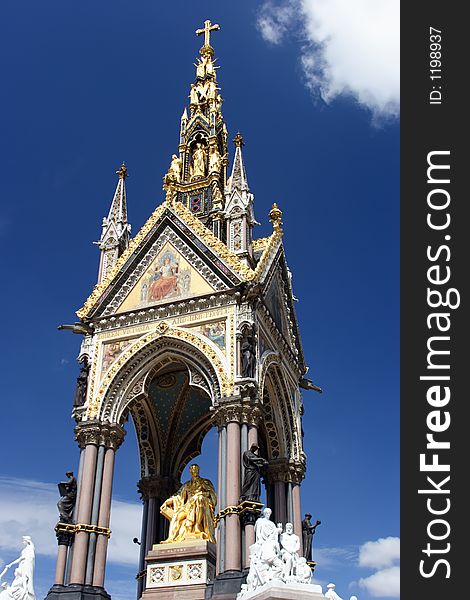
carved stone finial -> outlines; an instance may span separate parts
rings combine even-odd
[[[277,231],[281,231],[282,219],[282,212],[279,208],[277,204],[278,203],[273,203],[272,207],[269,214],[270,220],[270,221],[273,225],[274,230]]]
[[[120,168],[116,173],[118,175],[120,179],[124,179],[128,177],[128,172],[124,162],[123,162]]]
[[[242,135],[238,131],[233,141],[234,142],[236,147],[240,147],[240,148],[244,145],[245,145]]]

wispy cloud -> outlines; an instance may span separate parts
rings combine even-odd
[[[54,527],[58,520],[57,502],[59,498],[56,485],[37,481],[13,478],[0,478],[0,550],[14,552],[21,550],[21,535],[31,535],[38,554],[50,556],[55,556],[57,552],[57,542],[54,531]],[[140,532],[141,504],[112,500],[111,523],[112,534],[109,547],[109,561],[116,564],[135,566],[138,560],[139,547],[131,541]]]
[[[322,569],[327,570],[337,570],[346,564],[352,565],[357,564],[358,552],[357,547],[349,546],[345,547],[319,547],[314,549],[314,559],[317,563],[322,565]]]
[[[300,42],[300,59],[306,83],[313,95],[329,102],[341,95],[351,97],[361,106],[369,110],[376,122],[398,117],[400,85],[399,68],[400,47],[399,42],[399,23],[400,9],[398,0],[296,0],[285,2],[266,0],[260,9],[257,24],[262,37],[271,44],[280,44],[292,31]]]

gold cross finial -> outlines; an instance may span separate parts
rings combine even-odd
[[[200,35],[204,34],[205,38],[204,39],[204,46],[210,47],[210,32],[213,31],[220,30],[220,26],[217,24],[212,25],[210,20],[206,20],[204,24],[204,28],[196,30],[196,35]]]

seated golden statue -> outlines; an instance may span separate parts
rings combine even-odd
[[[166,500],[160,508],[160,513],[170,521],[169,534],[168,538],[162,543],[179,542],[192,539],[202,539],[215,543],[214,526],[214,512],[217,501],[217,497],[213,486],[210,480],[199,477],[199,467],[196,463],[189,468],[192,478],[181,486],[177,493]]]

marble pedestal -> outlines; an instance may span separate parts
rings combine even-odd
[[[236,598],[242,600],[325,600],[325,596],[323,595],[321,586],[314,584],[286,583],[274,580],[259,587],[252,591],[241,594]]]
[[[156,544],[145,558],[146,564],[146,585],[141,600],[204,600],[207,584],[214,579],[215,573],[216,549],[213,543],[202,540],[189,540],[179,543]]]

